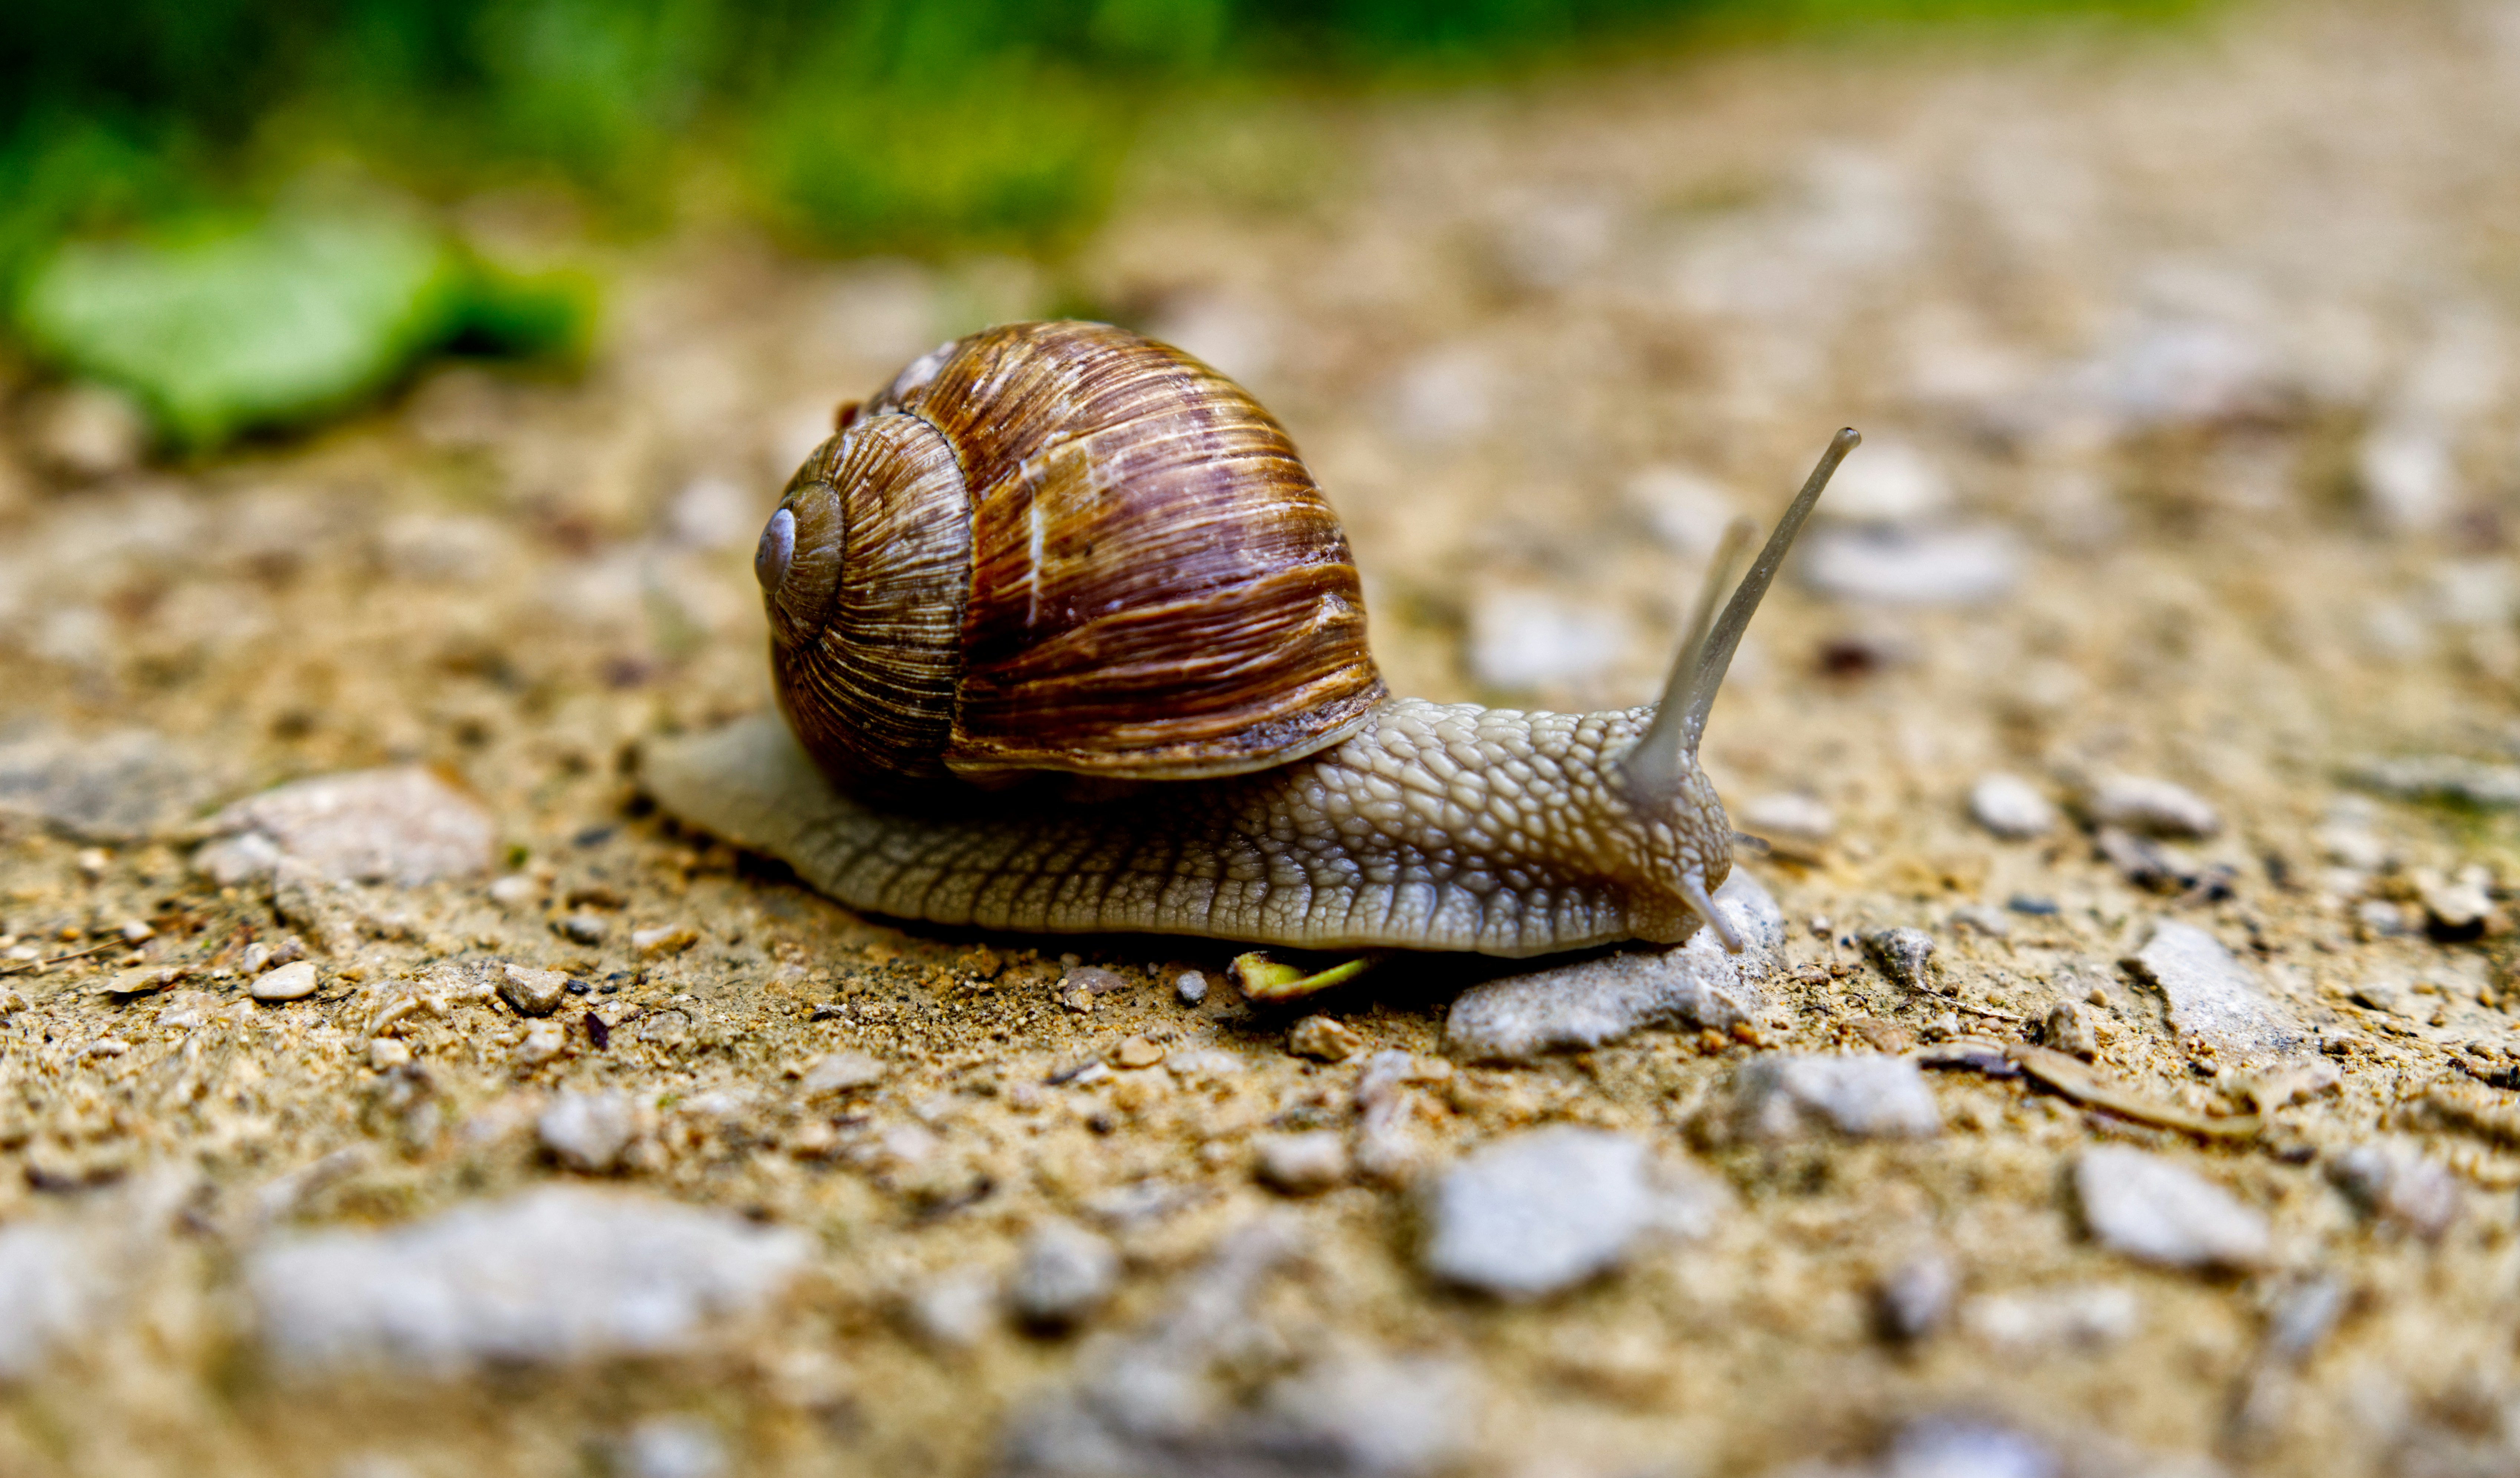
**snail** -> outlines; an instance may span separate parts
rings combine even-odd
[[[786,488],[756,549],[782,723],[766,716],[646,746],[643,780],[662,808],[715,836],[782,857],[807,882],[852,908],[939,923],[1013,930],[1176,933],[1306,948],[1463,950],[1513,957],[1630,940],[1678,945],[1706,924],[1736,953],[1745,943],[1711,899],[1731,870],[1733,833],[1696,756],[1709,710],[1751,615],[1856,432],[1841,430],[1719,615],[1713,599],[1729,559],[1720,555],[1659,703],[1579,716],[1440,704],[1388,694],[1366,648],[1360,581],[1343,533],[1283,430],[1241,389],[1185,353],[1114,326],[1053,321],[999,327],[946,345],[909,365],[870,401],[848,405]]]

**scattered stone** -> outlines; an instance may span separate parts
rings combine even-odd
[[[619,1478],[723,1478],[733,1467],[724,1443],[710,1423],[694,1416],[672,1415],[648,1418],[634,1426],[619,1445],[617,1467]]]
[[[1941,529],[1822,529],[1810,533],[1800,567],[1803,579],[1813,588],[1832,598],[1880,604],[1930,607],[1961,607],[1987,604],[2009,594],[2021,578],[2023,554],[2019,538],[2008,530],[1989,525]]]
[[[356,1145],[338,1150],[272,1177],[252,1193],[248,1226],[255,1236],[296,1215],[322,1190],[356,1174],[370,1163],[370,1150]]]
[[[0,738],[0,812],[33,816],[77,842],[123,845],[174,834],[188,822],[216,786],[216,780],[188,750],[150,730],[126,729],[93,736],[41,727]]]
[[[800,1078],[800,1090],[807,1099],[845,1093],[881,1084],[890,1070],[882,1060],[862,1052],[842,1051],[825,1055],[807,1067]]]
[[[2418,1013],[2405,982],[2393,978],[2381,977],[2363,981],[2351,992],[2350,999],[2367,1008],[2402,1017],[2412,1017]]]
[[[2331,1275],[2309,1275],[2283,1291],[2271,1308],[2267,1321],[2265,1356],[2287,1365],[2301,1363],[2317,1351],[2341,1319],[2352,1298],[2351,1286]]]
[[[1263,1182],[1287,1195],[1306,1196],[1324,1192],[1347,1181],[1352,1169],[1343,1136],[1335,1130],[1318,1130],[1261,1136],[1257,1144],[1257,1176]]]
[[[1722,1192],[1703,1179],[1658,1177],[1645,1144],[1630,1136],[1594,1129],[1560,1126],[1514,1133],[1480,1148],[1432,1180],[1420,1206],[1425,1234],[1419,1253],[1420,1267],[1433,1277],[1508,1300],[1534,1300],[1573,1287],[1623,1264],[1649,1228],[1702,1235],[1723,1204]]]
[[[601,945],[608,935],[611,922],[602,914],[588,909],[576,909],[554,921],[551,928],[573,943],[588,946]]]
[[[2050,1008],[2041,1027],[2041,1040],[2051,1049],[2088,1061],[2095,1059],[2097,1051],[2096,1037],[2088,1013],[2073,1001],[2060,1001]]]
[[[1318,1014],[1304,1018],[1288,1033],[1287,1049],[1293,1054],[1332,1063],[1344,1062],[1364,1052],[1367,1042],[1354,1031],[1335,1019]]]
[[[313,994],[318,988],[317,972],[313,962],[301,960],[273,968],[256,977],[248,986],[248,993],[255,1000],[271,1003],[293,1001]]]
[[[2162,993],[2169,1002],[2172,1028],[2182,1040],[2209,1044],[2231,1065],[2242,1065],[2254,1059],[2289,1056],[2303,1047],[2303,1035],[2284,1005],[2266,994],[2252,974],[2207,931],[2180,921],[2161,920],[2144,947],[2127,962],[2133,970]]]
[[[1442,1047],[1448,1055],[1462,1061],[1527,1062],[1553,1051],[1593,1049],[1650,1027],[1686,1027],[1729,1031],[1748,1024],[1765,1004],[1757,984],[1771,973],[1784,939],[1783,917],[1771,896],[1743,869],[1736,868],[1716,896],[1716,902],[1750,946],[1739,955],[1730,954],[1710,928],[1702,928],[1683,946],[1661,950],[1624,950],[1581,962],[1485,982],[1457,996],[1446,1018]]]
[[[2438,939],[2472,939],[2483,933],[2496,911],[2491,895],[2492,873],[2484,866],[2468,866],[2448,879],[2429,869],[2416,869],[2410,878],[2426,914],[2430,932]]]
[[[1134,1035],[1122,1039],[1114,1049],[1112,1060],[1117,1066],[1126,1069],[1142,1069],[1155,1066],[1164,1060],[1165,1054],[1162,1049],[1144,1037]]]
[[[369,1042],[368,1056],[370,1067],[380,1073],[411,1063],[413,1056],[410,1046],[398,1039],[379,1037]]]
[[[1372,1102],[1362,1103],[1354,1139],[1353,1162],[1358,1174],[1370,1180],[1395,1188],[1413,1182],[1435,1155],[1435,1140],[1428,1128],[1438,1114],[1423,1093],[1395,1090]]]
[[[2270,1256],[2271,1232],[2265,1217],[2214,1183],[2165,1158],[2127,1146],[2100,1146],[2084,1151],[2075,1165],[2073,1179],[2084,1222],[2097,1241],[2139,1261],[2175,1268],[2245,1270],[2263,1265]]]
[[[2048,834],[2056,825],[2056,810],[2044,794],[2030,782],[2015,775],[1998,772],[1981,776],[1970,789],[1968,805],[1971,817],[1992,834],[2010,840],[2030,840]]]
[[[0,1018],[4,1018],[26,1007],[27,1002],[23,994],[13,989],[0,988]]]
[[[1599,605],[1571,602],[1549,591],[1498,585],[1478,597],[1469,614],[1468,664],[1474,680],[1483,687],[1508,692],[1526,692],[1554,686],[1592,683],[1609,674],[1627,642],[1624,624],[1615,611]]]
[[[2200,839],[2212,837],[2221,830],[2221,819],[2210,803],[2182,786],[2154,777],[2110,775],[2092,784],[2085,801],[2092,819],[2100,826],[2111,826],[2143,836]]]
[[[1912,990],[1932,993],[1927,971],[1936,947],[1930,936],[1915,928],[1895,928],[1875,931],[1865,936],[1865,947],[1894,983]]]
[[[616,1169],[638,1131],[637,1109],[629,1094],[619,1090],[591,1091],[572,1089],[560,1093],[536,1119],[539,1142],[568,1168],[587,1174],[607,1174]]]
[[[1072,966],[1065,971],[1064,984],[1069,990],[1079,990],[1098,994],[1109,993],[1127,989],[1129,984],[1126,978],[1114,971],[1099,966]]]
[[[1986,904],[1968,903],[1953,908],[1950,921],[1955,930],[1972,931],[1988,938],[2004,939],[2010,936],[2011,924],[2002,911]]]
[[[977,1347],[997,1325],[1002,1295],[998,1282],[983,1271],[966,1270],[947,1273],[919,1286],[907,1299],[902,1309],[912,1332],[931,1347],[946,1352],[962,1352]]]
[[[2464,1199],[2456,1177],[2410,1145],[2389,1142],[2357,1144],[2329,1165],[2330,1178],[2369,1216],[2428,1240],[2438,1239],[2457,1220]]]
[[[1939,1331],[1948,1322],[1958,1289],[1958,1270],[1951,1259],[1940,1251],[1928,1251],[1910,1258],[1891,1270],[1875,1288],[1875,1313],[1881,1330],[1888,1338],[1903,1343],[1918,1342]]]
[[[1243,1061],[1232,1052],[1216,1048],[1192,1048],[1172,1053],[1165,1058],[1165,1066],[1170,1073],[1186,1081],[1212,1080],[1237,1075],[1244,1069]]]
[[[2417,756],[2365,760],[2348,769],[2349,780],[2378,794],[2403,801],[2447,804],[2488,810],[2520,809],[2520,765],[2489,763],[2451,756]]]
[[[1821,516],[1828,522],[1889,526],[1918,524],[1944,513],[1953,498],[1950,479],[1940,466],[1918,448],[1902,441],[1868,439],[1862,457],[1850,460],[1832,482],[1829,497],[1822,501]]]
[[[1204,1000],[1210,986],[1205,976],[1199,971],[1192,970],[1182,973],[1175,982],[1176,995],[1185,1006],[1196,1006]]]
[[[1037,1227],[1026,1240],[1007,1288],[1008,1304],[1017,1318],[1029,1327],[1049,1331],[1065,1330],[1089,1318],[1106,1302],[1118,1283],[1119,1255],[1106,1239],[1064,1221],[1050,1221]]]
[[[502,908],[512,911],[519,911],[531,908],[539,902],[544,889],[537,879],[525,874],[512,874],[500,878],[491,884],[487,891],[489,898]]]
[[[1833,833],[1837,822],[1833,811],[1817,798],[1801,793],[1780,793],[1752,797],[1734,813],[1741,830],[1767,839],[1809,844],[1824,843]]]
[[[2058,1349],[2092,1350],[2122,1343],[2139,1331],[2142,1306],[2135,1290],[2119,1284],[2086,1284],[1981,1296],[1968,1301],[1961,1311],[1960,1321],[1972,1336],[2002,1351],[2038,1353]]]
[[[1394,1358],[1348,1345],[1266,1385],[1249,1403],[1229,1400],[1211,1370],[1233,1364],[1228,1353],[1186,1345],[1179,1319],[1121,1346],[1081,1385],[1019,1408],[1009,1420],[1001,1471],[1012,1478],[1079,1478],[1088,1474],[1179,1478],[1220,1473],[1245,1478],[1429,1478],[1462,1470],[1481,1406],[1475,1374],[1460,1363],[1436,1358]],[[1185,1303],[1217,1303],[1212,1286],[1193,1286]]]
[[[1910,1423],[1893,1439],[1880,1466],[1881,1478],[2057,1478],[2066,1470],[2057,1457],[2037,1440],[2020,1431],[1971,1418],[1930,1417]]]
[[[2177,895],[2211,889],[2211,870],[2184,848],[2114,826],[2101,826],[2093,833],[2094,849],[2132,884],[2159,894]],[[2223,896],[2228,896],[2229,879],[2227,868],[2218,880]]]
[[[191,970],[181,966],[142,966],[119,971],[108,979],[101,989],[109,996],[127,998],[156,993],[188,977]]]
[[[558,1009],[567,997],[570,978],[563,973],[508,963],[502,966],[495,989],[500,998],[523,1017],[545,1017]]]
[[[643,961],[669,957],[689,948],[699,940],[698,930],[686,925],[668,925],[633,931],[630,937],[633,948]]]
[[[1752,1059],[1736,1075],[1729,1128],[1733,1137],[1755,1141],[1780,1141],[1830,1132],[1850,1137],[1923,1137],[1938,1133],[1943,1126],[1939,1109],[1915,1063],[1906,1058],[1868,1054],[1832,1055],[1769,1054]]]
[[[326,1373],[346,1365],[387,1364],[445,1374],[499,1364],[541,1364],[604,1356],[664,1353],[696,1344],[711,1320],[761,1310],[807,1264],[812,1241],[795,1230],[760,1226],[653,1196],[610,1193],[578,1186],[548,1186],[499,1200],[470,1203],[423,1222],[383,1230],[348,1229],[282,1237],[248,1256],[244,1278],[264,1339],[285,1366]]]
[[[103,1275],[87,1234],[67,1224],[28,1222],[0,1227],[0,1384],[22,1380],[43,1370],[53,1347],[81,1338],[98,1316],[104,1296]]]
[[[562,1055],[566,1050],[566,1032],[560,1023],[548,1021],[538,1021],[529,1024],[512,1054],[512,1059],[518,1066],[529,1068],[548,1062]]]
[[[335,881],[417,886],[447,877],[469,876],[487,869],[496,833],[490,818],[475,801],[423,766],[410,766],[330,775],[294,782],[228,807],[206,824],[212,836],[260,835],[280,851]]]

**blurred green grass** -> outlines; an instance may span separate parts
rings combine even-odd
[[[1350,86],[1385,80],[1489,75],[1538,61],[1684,42],[1692,29],[1809,31],[1871,24],[2060,14],[2160,14],[2188,8],[2179,0],[16,0],[0,9],[0,275],[17,270],[66,233],[126,224],[224,200],[308,162],[347,155],[434,195],[514,178],[561,179],[628,216],[669,209],[676,184],[696,162],[730,164],[747,205],[807,240],[843,251],[1054,244],[1101,208],[1134,126],[1156,103],[1207,85]]]
[[[346,176],[437,203],[520,184],[565,192],[600,229],[638,229],[674,221],[696,198],[761,221],[806,249],[936,254],[981,249],[1056,254],[1099,218],[1143,123],[1206,94],[1316,98],[1366,88],[1496,80],[1534,69],[1752,38],[2054,17],[2153,19],[2194,10],[2199,0],[13,0],[0,7],[0,301],[21,342],[57,361],[135,391],[177,443],[210,444],[246,426],[315,414],[394,373],[341,347],[322,375],[269,344],[241,345],[216,371],[167,362],[258,312],[297,313],[299,326],[360,322],[386,364],[456,342],[527,350],[582,343],[590,300],[579,284],[522,284],[444,241],[323,255],[337,276],[330,307],[308,306],[308,237],[276,203],[309,175]],[[264,396],[237,376],[298,382],[297,395]],[[430,265],[382,267],[399,250]]]

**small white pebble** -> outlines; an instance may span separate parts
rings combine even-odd
[[[489,886],[488,895],[494,902],[507,909],[521,909],[531,906],[539,897],[540,887],[536,880],[526,874],[513,874],[497,880]]]
[[[1256,1172],[1260,1180],[1284,1194],[1299,1196],[1321,1193],[1349,1179],[1352,1163],[1342,1134],[1333,1129],[1268,1135],[1259,1140]]]
[[[637,1113],[630,1095],[620,1090],[587,1091],[572,1089],[560,1094],[537,1118],[537,1132],[541,1143],[565,1165],[582,1173],[603,1174],[615,1168],[637,1132]]]
[[[75,864],[81,873],[91,879],[99,877],[111,867],[112,859],[111,854],[102,849],[90,848],[79,851],[75,855]]]
[[[2092,787],[2088,803],[2094,822],[2151,835],[2193,838],[2208,838],[2220,830],[2220,817],[2210,803],[2183,787],[2155,777],[2116,775],[2103,778]]]
[[[412,1060],[412,1052],[406,1043],[395,1038],[376,1038],[369,1044],[368,1055],[370,1067],[380,1072],[407,1064]]]
[[[1197,970],[1185,971],[1175,982],[1176,993],[1183,1004],[1192,1006],[1200,1004],[1208,993],[1208,983],[1206,977]]]
[[[1108,1300],[1119,1278],[1118,1253],[1105,1238],[1062,1221],[1051,1221],[1036,1228],[1026,1241],[1005,1291],[1010,1307],[1021,1321],[1038,1329],[1065,1329],[1088,1318]]]
[[[570,978],[561,972],[539,969],[509,963],[503,966],[496,987],[497,994],[520,1015],[538,1017],[550,1015],[564,999]]]
[[[687,949],[698,940],[698,931],[686,925],[665,925],[650,928],[634,930],[631,935],[632,947],[644,960],[673,955]]]
[[[529,1025],[512,1054],[513,1060],[520,1066],[531,1067],[547,1062],[559,1056],[565,1048],[565,1031],[560,1024],[549,1021],[539,1021]]]
[[[1968,808],[1973,818],[1988,831],[2005,839],[2024,840],[2039,837],[2052,830],[2056,820],[2055,808],[2034,785],[2018,776],[1999,772],[1980,776],[1971,789]]]
[[[298,1000],[314,993],[318,987],[317,972],[312,962],[300,960],[265,971],[251,982],[248,992],[253,999],[268,1002],[283,1002]]]
[[[122,939],[131,944],[142,944],[155,937],[155,929],[144,920],[135,918],[124,921],[119,927],[119,933]]]
[[[801,1076],[800,1088],[807,1098],[846,1092],[879,1084],[887,1076],[888,1068],[882,1060],[862,1052],[843,1051],[828,1054],[807,1067]]]
[[[1818,799],[1798,792],[1756,796],[1747,801],[1737,813],[1741,829],[1751,834],[1778,840],[1822,843],[1833,833],[1837,821],[1832,810]]]
[[[1080,990],[1099,994],[1120,991],[1128,986],[1127,980],[1114,971],[1097,966],[1077,966],[1067,970],[1064,983],[1070,990]]]

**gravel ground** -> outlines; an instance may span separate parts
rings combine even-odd
[[[1224,112],[1161,131],[1113,221],[1063,279],[1006,262],[823,264],[714,236],[625,256],[607,344],[578,380],[447,367],[355,425],[184,469],[143,464],[116,404],[10,376],[0,474],[0,1469],[12,1473],[894,1473],[1352,1475],[2501,1473],[2519,1469],[2520,1044],[2506,1010],[2520,789],[2520,573],[2512,554],[2520,9],[2485,4],[2246,9],[2180,33],[1961,50],[1755,54],[1326,113]],[[1771,513],[1839,423],[1869,437],[1738,663],[1706,750],[1737,823],[1774,841],[1738,892],[1758,969],[1624,958],[1525,984],[1499,961],[1397,958],[1299,1008],[1243,1002],[1207,942],[980,936],[854,916],[643,800],[636,748],[766,704],[752,535],[829,412],[950,332],[1074,302],[1150,329],[1244,379],[1289,425],[1347,522],[1395,690],[1551,708],[1634,702],[1653,689],[1724,518]],[[505,199],[476,222],[526,241],[566,227]]]

